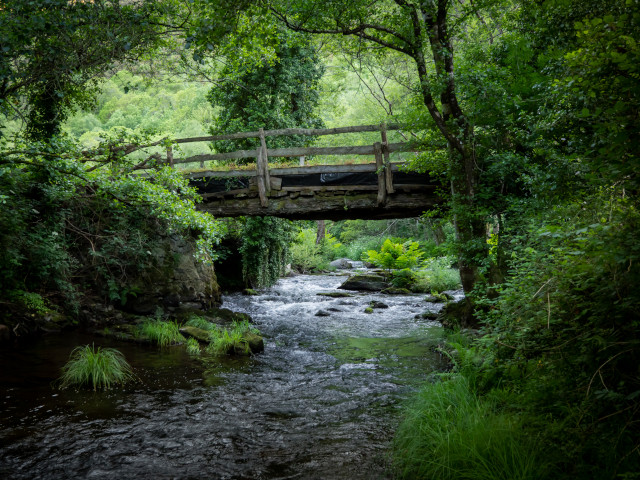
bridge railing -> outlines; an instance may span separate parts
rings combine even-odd
[[[314,155],[375,155],[375,170],[378,174],[378,204],[384,204],[388,193],[394,193],[393,180],[393,169],[389,159],[390,153],[402,151],[412,151],[408,142],[388,143],[387,132],[400,129],[400,125],[383,123],[378,125],[367,125],[317,129],[295,128],[272,130],[259,129],[255,132],[243,132],[231,134],[187,138],[171,140],[166,150],[165,162],[172,167],[178,164],[198,163],[202,169],[206,161],[256,158],[256,168],[253,172],[244,170],[239,172],[215,172],[216,176],[226,177],[243,176],[255,177],[262,207],[268,205],[268,197],[274,184],[270,177],[269,157],[304,157]],[[334,135],[361,132],[380,132],[381,140],[370,145],[327,147],[299,147],[268,149],[266,143],[266,137],[289,136],[295,135],[318,136]],[[200,142],[247,139],[255,138],[260,140],[260,145],[254,150],[241,150],[225,153],[195,155],[181,159],[174,158],[173,145]],[[166,143],[166,138],[150,144],[126,147],[125,155],[142,149],[153,147]],[[294,168],[290,174],[303,174],[303,168]],[[152,157],[157,161],[162,161],[161,155],[157,154]],[[357,165],[344,166],[348,171],[353,167],[360,167]],[[140,168],[153,168],[143,163]],[[332,171],[336,169],[332,165]],[[345,168],[339,168],[342,172]]]

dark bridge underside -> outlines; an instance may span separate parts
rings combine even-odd
[[[215,177],[221,173],[210,172],[192,175],[190,184],[197,188],[204,201],[197,208],[206,211],[217,217],[260,216],[273,216],[295,220],[383,219],[416,217],[440,204],[442,200],[435,194],[439,184],[427,175],[400,171],[394,165],[393,188],[386,187],[381,181],[374,164],[366,165],[271,169],[271,192],[266,194],[266,205],[261,204],[255,177],[240,177],[235,174],[233,178]],[[316,170],[343,170],[343,172],[320,173]]]
[[[302,192],[298,195],[286,195],[279,197],[270,196],[267,207],[262,207],[258,197],[217,199],[213,201],[205,201],[198,206],[199,210],[206,211],[217,217],[258,216],[273,216],[295,220],[334,220],[357,219],[380,219],[416,217],[429,210],[440,203],[439,199],[434,195],[433,189],[425,189],[421,191],[407,192],[397,192],[389,195],[385,206],[377,206],[377,192],[346,192],[340,195],[333,192]]]

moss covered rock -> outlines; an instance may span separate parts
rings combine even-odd
[[[391,286],[386,282],[385,278],[379,275],[362,274],[360,275],[356,275],[349,277],[338,289],[347,290],[381,291]]]

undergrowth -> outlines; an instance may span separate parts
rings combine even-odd
[[[417,395],[405,413],[405,418],[398,430],[395,442],[395,455],[398,479],[420,479],[459,480],[467,479],[496,480],[537,480],[545,477],[539,448],[534,439],[527,437],[520,417],[503,411],[496,401],[476,396],[465,376],[457,375],[449,379],[425,386]]]
[[[207,348],[207,352],[213,354],[228,354],[232,353],[245,354],[250,354],[250,345],[247,336],[252,335],[256,335],[260,332],[246,320],[241,322],[233,321],[229,329],[221,327],[216,328],[210,332],[211,343]]]
[[[115,384],[123,384],[134,378],[131,368],[125,359],[122,353],[115,349],[96,347],[87,345],[74,348],[66,365],[62,369],[63,373],[60,379],[60,388],[63,389],[72,386],[78,387],[88,385],[95,391],[99,389],[108,389]]]

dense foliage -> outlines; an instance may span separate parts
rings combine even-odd
[[[0,291],[3,303],[26,305],[45,316],[53,304],[76,307],[84,289],[123,305],[132,293],[129,279],[152,266],[155,241],[161,234],[200,235],[201,259],[213,259],[220,230],[216,222],[194,211],[195,194],[174,171],[160,168],[151,178],[139,177],[113,147],[98,146],[88,153],[56,135],[75,105],[87,105],[97,92],[98,78],[115,65],[173,44],[163,33],[184,33],[184,49],[171,58],[191,58],[217,84],[208,97],[212,104],[197,116],[215,133],[321,125],[314,107],[320,102],[331,109],[332,122],[347,98],[333,92],[320,99],[321,56],[315,46],[320,38],[336,62],[337,53],[362,77],[378,85],[371,91],[388,113],[401,111],[405,126],[426,152],[414,158],[413,166],[443,179],[444,219],[378,224],[354,221],[330,224],[326,243],[316,244],[308,224],[295,231],[289,222],[272,218],[242,219],[236,229],[247,284],[270,286],[283,271],[291,242],[295,265],[305,272],[322,268],[329,260],[343,255],[358,261],[366,250],[386,269],[409,267],[404,241],[422,240],[411,256],[430,259],[425,270],[401,274],[397,280],[438,289],[457,283],[448,259],[432,258],[455,253],[469,303],[459,327],[472,327],[473,341],[456,336],[449,351],[456,370],[424,388],[408,411],[398,436],[395,465],[403,478],[637,478],[640,467],[640,403],[639,274],[640,2],[636,0],[478,0],[474,1],[354,0],[349,2],[297,0],[241,1],[147,2],[34,0],[1,2],[0,16],[0,113],[27,121],[21,137],[0,144]],[[176,110],[177,102],[154,103],[159,95],[144,95],[139,77],[122,73],[107,83],[94,113],[97,119],[75,115],[62,128],[76,137],[84,134],[81,117],[107,137],[112,127],[153,128],[168,134],[170,122],[155,121],[154,112]],[[135,97],[150,109],[124,115],[122,105]],[[202,89],[194,88],[184,103],[195,106],[202,102]],[[215,144],[219,152],[258,146]],[[189,20],[172,30],[170,21],[186,13]],[[175,113],[176,124],[196,117]],[[304,139],[292,138],[286,146],[304,144]],[[215,53],[226,66],[213,67]],[[377,112],[362,117],[384,120]]]
[[[135,281],[141,273],[155,267],[156,259],[153,254],[162,239],[172,234],[188,236],[198,233],[198,254],[201,261],[210,262],[217,256],[214,247],[221,234],[221,227],[210,216],[195,211],[195,203],[199,198],[181,175],[168,168],[159,169],[149,177],[133,174],[131,163],[125,159],[112,156],[108,148],[105,154],[87,158],[73,143],[60,141],[44,144],[31,144],[4,154],[0,161],[0,223],[4,226],[0,232],[0,291],[6,296],[24,296],[19,292],[30,292],[47,296],[50,301],[76,312],[84,295],[91,294],[125,305],[128,295],[135,295]]]
[[[290,244],[292,239],[292,227],[289,221],[273,217],[250,217],[245,220],[241,233],[242,243],[240,250],[242,257],[243,276],[247,284],[256,287],[265,287],[273,285],[284,272]]]
[[[213,87],[208,96],[212,106],[220,109],[218,116],[209,132],[213,135],[251,131],[291,128],[319,128],[324,125],[316,110],[319,97],[318,84],[324,70],[320,61],[316,47],[303,39],[285,31],[280,36],[280,42],[275,51],[275,58],[268,62],[258,64],[248,61],[237,69],[226,65],[219,74],[226,79],[224,85]],[[256,139],[213,142],[216,151],[223,152],[238,150],[255,150],[259,144]],[[270,148],[308,145],[313,137],[295,136],[285,136],[268,139]]]

